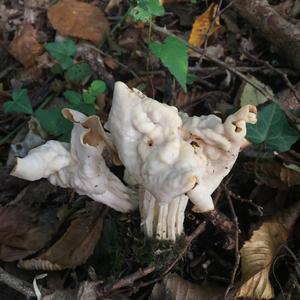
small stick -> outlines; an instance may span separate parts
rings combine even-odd
[[[183,257],[190,246],[193,240],[199,236],[200,234],[204,232],[206,225],[206,221],[205,221],[201,223],[200,223],[196,229],[188,236],[185,239],[184,244],[183,246],[174,260],[162,271],[160,276],[157,277],[146,282],[143,282],[139,284],[138,289],[155,283],[163,279],[163,277],[167,275],[175,266],[178,262]]]
[[[232,274],[231,278],[230,283],[227,288],[224,297],[226,299],[228,299],[228,295],[230,291],[233,287],[236,276],[240,262],[239,243],[239,224],[237,216],[233,205],[231,196],[228,192],[226,188],[225,189],[225,190],[230,208],[233,218],[235,225],[235,263]]]
[[[280,70],[276,68],[267,61],[262,60],[253,55],[247,51],[243,50],[244,53],[251,59],[256,62],[260,63],[264,65],[271,70],[276,73],[280,75],[285,82],[287,86],[293,93],[297,100],[300,102],[300,97],[298,92],[288,78],[287,74],[281,70]]]
[[[194,239],[204,232],[206,225],[206,221],[205,221],[201,223],[200,223],[196,229],[188,236],[185,238],[185,242],[183,247],[178,254],[175,260],[165,269],[160,277],[161,278],[168,274],[174,267],[178,262],[184,255],[188,249]]]
[[[255,83],[251,82],[246,75],[245,75],[239,71],[234,67],[227,64],[221,60],[209,55],[208,53],[204,53],[203,49],[194,46],[190,44],[182,38],[178,37],[165,28],[159,26],[153,23],[151,23],[152,29],[165,35],[177,38],[189,48],[198,53],[204,56],[205,58],[219,66],[230,71],[238,76],[255,88],[261,93],[269,100],[273,100],[273,97],[267,93],[259,86]]]
[[[103,296],[105,294],[110,293],[119,289],[133,285],[135,281],[148,275],[154,272],[156,268],[153,266],[149,266],[143,269],[140,269],[134,273],[124,277],[119,280],[113,284],[111,285],[112,284],[107,285],[102,288],[100,287],[98,288],[98,292],[99,296]]]
[[[243,198],[239,195],[236,194],[227,188],[227,192],[228,192],[230,196],[237,200],[238,200],[243,203],[247,203],[255,208],[258,212],[260,216],[263,216],[263,207],[258,205],[251,200],[252,199],[247,199]]]
[[[29,283],[23,281],[12,275],[8,273],[2,268],[0,266],[0,282],[5,284],[15,290],[27,297],[36,297],[35,293],[33,289]]]

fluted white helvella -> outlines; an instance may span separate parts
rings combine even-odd
[[[224,123],[215,115],[190,117],[186,114],[178,112],[177,108],[159,102],[146,96],[137,89],[131,89],[121,82],[117,82],[115,86],[112,105],[108,120],[105,126],[109,131],[120,158],[129,174],[141,187],[142,193],[140,201],[140,208],[144,230],[148,236],[173,240],[183,232],[184,213],[188,197],[201,213],[214,209],[214,206],[211,195],[223,179],[230,171],[237,158],[240,148],[246,134],[246,123],[256,123],[256,108],[250,105],[242,107],[239,111],[229,116]]]
[[[201,213],[215,209],[211,195],[234,165],[246,134],[246,123],[256,123],[256,108],[248,104],[227,118],[224,123],[215,115],[189,117],[187,114],[178,112],[177,108],[159,102],[146,96],[138,90],[128,88],[123,82],[116,82],[111,109],[105,128],[110,132],[105,132],[97,116],[87,117],[81,113],[70,109],[64,109],[63,113],[73,124],[71,144],[54,141],[50,141],[30,151],[25,158],[18,158],[12,175],[30,180],[46,178],[53,184],[63,187],[70,187],[80,194],[84,194],[121,212],[127,212],[137,208],[136,196],[133,196],[134,185],[139,187],[139,206],[143,227],[147,235],[154,238],[174,240],[183,233],[184,214],[189,198]],[[114,161],[120,160],[124,165],[128,185],[126,186],[107,166],[103,154],[106,149]]]
[[[119,178],[110,171],[106,164],[103,154],[105,148],[112,155],[112,159],[118,160],[114,147],[105,132],[97,116],[86,117],[84,114],[70,109],[63,109],[64,116],[74,123],[71,136],[71,143],[63,143],[55,140],[51,140],[40,146],[31,150],[25,158],[17,158],[17,164],[10,174],[30,181],[46,178],[53,184],[66,188],[73,188],[79,195],[86,195],[98,202],[103,203],[116,210],[122,212],[127,212],[136,209],[137,203],[132,196],[129,188],[125,186]]]

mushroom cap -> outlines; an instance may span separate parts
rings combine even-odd
[[[244,139],[246,132],[246,122],[256,123],[256,108],[249,105],[242,108],[234,114],[229,116],[223,124],[221,119],[213,115],[197,117],[191,117],[179,112],[176,108],[159,102],[146,96],[136,89],[129,89],[123,82],[117,82],[115,86],[112,105],[108,120],[105,126],[110,131],[112,140],[117,149],[120,158],[130,175],[160,202],[168,203],[174,199],[187,193],[191,201],[197,205],[198,210],[203,211],[213,210],[214,206],[211,195],[231,169],[238,156],[240,146]]]
[[[147,97],[139,91],[135,89],[131,90],[123,82],[117,82],[115,86],[112,105],[108,120],[105,126],[110,132],[113,142],[117,149],[120,158],[130,175],[134,177],[137,182],[145,187],[158,201],[169,202],[176,197],[183,194],[192,189],[201,173],[201,169],[198,168],[198,157],[194,155],[194,150],[192,146],[181,138],[180,129],[182,125],[182,121],[178,113],[177,108],[160,103],[153,99]]]
[[[26,157],[18,160],[12,175],[29,180],[36,180],[42,178],[47,178],[53,185],[57,185],[66,188],[73,188],[79,195],[86,195],[94,200],[105,204],[116,210],[123,212],[134,210],[137,206],[137,201],[132,197],[130,189],[123,184],[121,180],[110,171],[102,155],[105,148],[112,152],[112,156],[118,159],[114,147],[105,132],[98,117],[97,116],[87,117],[83,114],[74,110],[68,109],[64,109],[62,114],[74,123],[71,136],[71,144],[61,143],[57,141],[50,141],[30,151]]]

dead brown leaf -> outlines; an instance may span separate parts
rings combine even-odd
[[[9,53],[25,67],[29,67],[34,65],[36,61],[36,58],[42,54],[44,50],[42,45],[37,41],[37,31],[33,26],[29,24],[24,24],[21,28],[17,33],[14,39],[10,44],[8,48]]]
[[[34,270],[45,270],[49,271],[60,270],[68,268],[74,268],[82,264],[84,264],[93,252],[101,234],[103,221],[103,217],[106,212],[106,210],[104,206],[96,202],[90,202],[85,210],[77,213],[71,222],[67,230],[61,238],[55,243],[44,253],[36,258],[20,261],[19,266],[25,269]]]
[[[241,256],[242,278],[242,283],[236,294],[235,298],[266,299],[270,299],[274,297],[274,293],[273,288],[269,280],[269,273],[273,260],[287,240],[290,232],[298,216],[300,207],[297,203],[297,205],[275,216],[264,222],[258,230],[254,231],[250,240],[246,242],[240,251]]]
[[[213,300],[218,298],[224,294],[225,290],[224,288],[217,286],[213,284],[207,284],[198,285],[185,280],[176,274],[169,274],[163,279],[162,283],[156,283],[153,289],[150,300],[163,300],[167,299],[172,300],[180,300],[184,299],[193,300]]]
[[[27,257],[27,256],[36,252],[45,246],[51,239],[56,232],[60,223],[56,215],[56,210],[50,207],[43,208],[42,203],[46,201],[48,197],[56,188],[46,181],[42,181],[32,183],[21,192],[13,202],[0,208],[0,260],[7,261],[15,261]]]
[[[277,188],[283,190],[285,190],[293,186],[300,186],[300,173],[284,166],[282,163],[273,161],[274,162],[264,162],[246,163],[245,166],[246,170],[253,172],[258,178],[261,182],[273,188]]]
[[[100,8],[90,4],[74,0],[62,0],[51,6],[48,10],[48,17],[53,27],[61,34],[65,36],[69,36],[83,39],[88,40],[96,44],[102,43],[109,30],[109,24],[104,14]]]

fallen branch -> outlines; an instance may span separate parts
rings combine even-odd
[[[205,221],[201,223],[200,223],[196,229],[188,236],[186,236],[185,240],[184,245],[179,252],[174,261],[171,262],[169,266],[165,269],[160,277],[161,278],[162,278],[166,275],[173,269],[180,259],[182,259],[185,254],[189,248],[193,240],[203,233],[206,227],[206,223]]]
[[[29,283],[23,281],[12,275],[8,273],[2,268],[0,266],[0,282],[8,286],[22,294],[28,298],[31,297],[36,297],[35,293],[33,289]]]
[[[103,287],[98,287],[98,296],[101,296],[109,294],[115,291],[125,287],[132,287],[136,280],[140,279],[154,272],[156,268],[153,266],[149,266],[143,269],[140,269],[134,273],[122,278],[113,284],[111,285],[107,285]]]
[[[233,204],[231,196],[227,191],[227,189],[225,189],[230,209],[233,216],[233,218],[235,226],[235,262],[231,277],[230,283],[227,288],[224,297],[226,299],[231,299],[229,294],[231,290],[234,286],[234,284],[236,276],[239,266],[240,262],[239,243],[239,234],[240,230],[239,227],[239,223]]]
[[[234,0],[233,6],[241,16],[243,16],[260,34],[273,45],[274,45],[278,52],[288,60],[292,66],[298,70],[300,70],[300,29],[295,25],[287,21],[270,6],[267,0]]]

